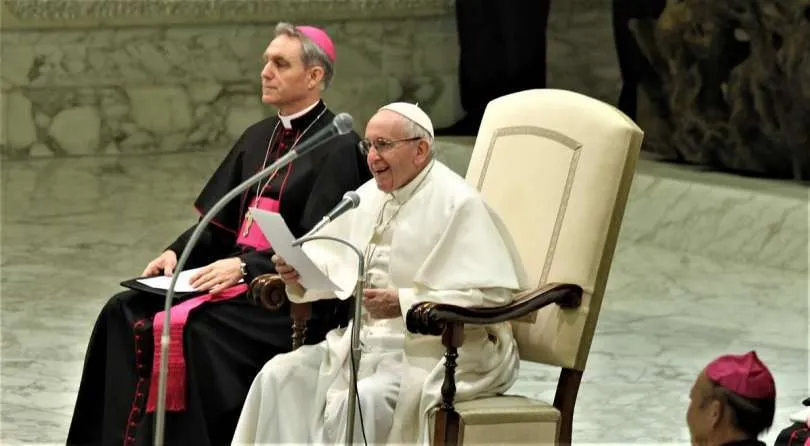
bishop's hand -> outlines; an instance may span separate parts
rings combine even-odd
[[[399,298],[397,289],[364,289],[363,294],[363,304],[372,318],[377,319],[386,319],[402,317]]]
[[[300,276],[295,268],[285,262],[284,259],[277,255],[272,255],[271,260],[274,264],[276,272],[278,273],[286,285],[290,286],[294,286],[299,285]]]
[[[217,294],[232,286],[237,284],[242,278],[241,267],[241,259],[237,257],[217,261],[212,263],[196,272],[189,280],[190,284],[195,290],[208,291],[212,294]]]
[[[143,277],[147,277],[156,276],[162,273],[166,276],[171,276],[173,273],[177,263],[177,256],[175,252],[171,250],[166,250],[159,256],[150,262],[148,264],[142,274]]]

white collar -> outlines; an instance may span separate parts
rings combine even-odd
[[[430,160],[429,164],[422,169],[410,182],[396,190],[392,191],[391,194],[397,203],[401,205],[405,203],[416,191],[430,172],[436,160],[434,159]]]
[[[313,109],[319,104],[320,100],[319,100],[314,103],[308,107],[298,112],[288,115],[284,116],[279,113],[278,116],[282,124],[285,129],[292,129],[292,120],[300,117],[304,115]]]

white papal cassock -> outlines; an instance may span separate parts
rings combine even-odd
[[[417,302],[430,301],[472,307],[510,304],[514,292],[527,288],[523,268],[505,227],[473,188],[443,164],[433,161],[409,184],[388,195],[378,189],[373,179],[359,188],[360,205],[331,224],[322,233],[346,239],[366,253],[367,288],[394,288],[399,290],[401,317],[377,321],[364,314],[361,332],[362,353],[358,373],[359,414],[356,418],[355,442],[362,443],[361,418],[367,444],[429,444],[428,411],[440,404],[444,348],[439,337],[408,334],[404,321],[408,310]],[[272,358],[264,367],[252,384],[238,424],[233,444],[333,444],[345,442],[350,356],[350,328],[331,331],[323,342]],[[506,391],[517,378],[519,361],[516,345],[508,323],[483,327],[465,326],[463,346],[459,350],[456,373],[457,401]],[[345,291],[337,297],[348,298],[357,277],[357,255],[341,245],[327,241],[308,242],[304,249],[326,274]],[[288,297],[296,303],[336,297],[334,294],[288,287]]]

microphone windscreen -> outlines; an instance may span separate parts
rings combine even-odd
[[[357,207],[358,206],[360,202],[360,198],[359,194],[355,191],[349,191],[344,194],[344,198],[349,200],[351,203],[351,207],[352,209]]]
[[[333,124],[337,130],[340,135],[346,134],[352,131],[353,121],[353,117],[349,114],[344,112],[339,114],[335,116],[333,120]]]

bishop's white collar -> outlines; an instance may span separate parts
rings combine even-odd
[[[304,109],[298,112],[288,115],[284,116],[279,113],[278,116],[282,124],[285,129],[291,129],[293,120],[302,116],[309,112],[313,109],[319,104],[320,100],[317,100],[316,102]]]

